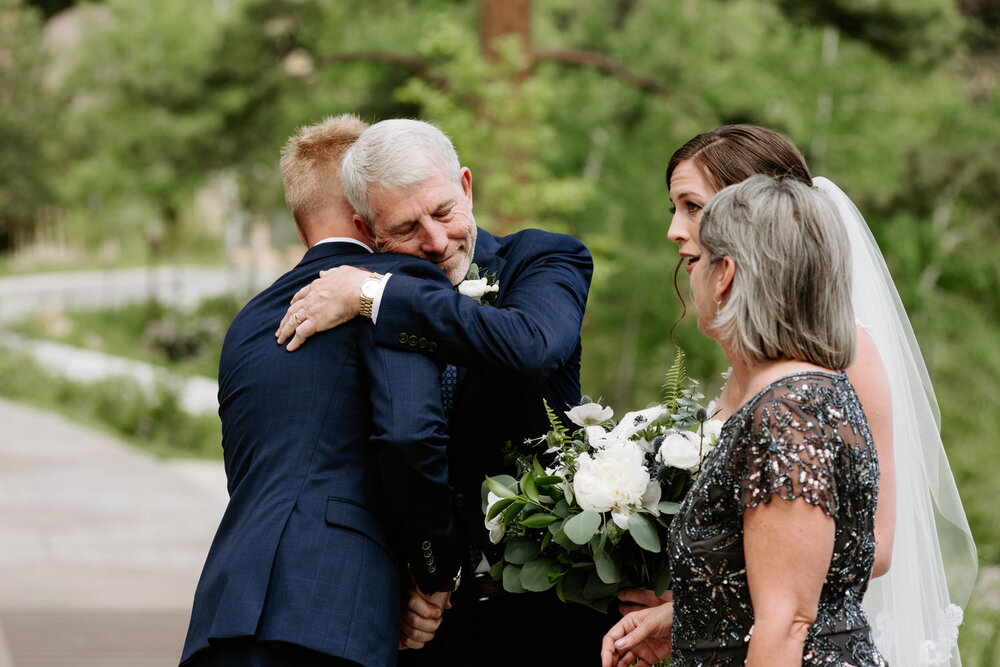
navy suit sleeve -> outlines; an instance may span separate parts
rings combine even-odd
[[[386,504],[395,516],[402,532],[401,541],[404,556],[420,589],[429,593],[447,588],[458,570],[460,559],[453,519],[451,490],[448,480],[446,421],[441,403],[440,368],[428,357],[383,347],[370,340],[365,355],[370,384],[373,420],[372,446],[376,447]]]
[[[510,256],[497,278],[501,288],[496,306],[483,306],[451,289],[404,274],[394,274],[387,284],[382,298],[376,331],[378,341],[404,348],[422,338],[434,343],[427,351],[438,359],[482,373],[514,373],[539,384],[570,359],[578,344],[593,266],[591,256],[584,245],[571,237],[539,232],[528,239],[523,250]]]

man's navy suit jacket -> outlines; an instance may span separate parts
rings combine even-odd
[[[460,563],[455,544],[451,494],[447,481],[446,426],[441,405],[440,365],[431,358],[376,344],[373,325],[364,317],[318,335],[292,355],[276,344],[274,333],[293,295],[324,269],[349,264],[451,290],[442,273],[430,263],[401,255],[373,255],[353,243],[333,242],[311,247],[300,264],[247,304],[234,321],[226,337],[220,362],[219,393],[225,462],[230,500],[200,578],[182,661],[208,646],[213,639],[243,637],[286,642],[367,665],[395,665],[397,651],[400,560],[408,561],[423,591],[444,589]]]
[[[501,238],[479,229],[473,261],[483,270],[496,274],[499,286],[495,306],[479,306],[475,301],[425,281],[394,275],[386,284],[376,328],[376,340],[405,349],[413,336],[435,342],[436,350],[428,355],[460,367],[460,385],[450,423],[449,463],[452,482],[459,495],[466,537],[484,550],[490,547],[482,516],[480,489],[485,475],[506,472],[502,451],[506,442],[544,435],[549,426],[542,399],[558,414],[580,402],[581,329],[593,267],[592,258],[583,243],[570,236],[529,229]]]

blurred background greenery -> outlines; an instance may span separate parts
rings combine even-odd
[[[941,404],[943,436],[985,567],[1000,564],[1000,525],[992,504],[1000,492],[997,445],[1000,425],[1000,96],[1000,0],[671,0],[337,0],[171,0],[164,2],[41,0],[0,0],[0,275],[101,267],[213,264],[238,270],[249,265],[280,271],[291,266],[301,253],[282,195],[277,152],[294,129],[332,114],[351,111],[370,121],[399,116],[420,117],[442,126],[473,173],[477,222],[497,234],[531,226],[573,234],[589,245],[597,263],[584,332],[584,390],[624,407],[653,401],[672,356],[671,329],[681,312],[672,286],[677,250],[665,237],[671,215],[662,176],[669,155],[690,136],[725,123],[750,121],[785,131],[803,150],[814,172],[837,182],[862,209],[885,255],[922,347]],[[202,314],[149,307],[76,316],[59,334],[35,320],[9,326],[33,337],[52,336],[169,366],[181,373],[212,373],[224,324],[240,304],[211,303]],[[974,604],[961,640],[967,664],[995,664],[1000,600]],[[724,360],[687,317],[672,334],[688,352],[690,374],[708,379],[706,394],[717,390]],[[79,391],[28,391],[29,375],[9,360],[0,367],[0,393],[46,402],[79,403]],[[158,432],[161,445],[173,436],[132,415],[119,430],[135,438]],[[207,434],[189,452],[216,452],[217,434],[199,424],[184,432]]]

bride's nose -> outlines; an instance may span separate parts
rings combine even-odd
[[[671,220],[667,236],[669,240],[680,245],[682,243],[690,238],[690,234],[686,232],[687,226],[680,220],[680,216],[675,214]]]

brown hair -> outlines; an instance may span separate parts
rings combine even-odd
[[[776,178],[790,178],[812,185],[812,177],[802,154],[786,136],[774,130],[749,124],[724,125],[712,131],[698,135],[681,146],[670,158],[666,172],[666,183],[669,190],[672,173],[680,163],[689,160],[700,170],[707,183],[716,191],[740,182],[756,174],[762,174]]]
[[[280,163],[284,185],[286,203],[300,229],[306,224],[309,217],[327,208],[339,206],[349,210],[349,205],[342,191],[340,180],[340,169],[343,155],[355,142],[368,125],[353,114],[343,114],[335,117],[328,117],[320,123],[302,128],[288,140],[282,151]]]

